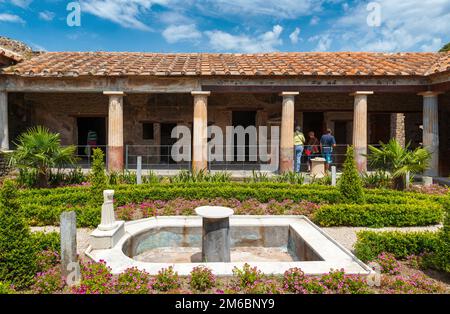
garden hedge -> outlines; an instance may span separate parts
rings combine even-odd
[[[432,253],[436,251],[438,243],[438,233],[426,231],[424,232],[401,232],[393,231],[385,232],[361,231],[357,233],[357,241],[355,245],[355,253],[358,258],[365,262],[374,260],[381,252],[388,252],[394,254],[396,258],[403,259],[410,255],[418,255],[427,252]]]
[[[443,210],[441,205],[429,202],[425,203],[413,204],[367,204],[363,205],[349,204],[337,204],[321,206],[314,214],[314,221],[324,227],[337,226],[372,227],[378,227],[378,228],[390,226],[400,227],[413,226],[423,226],[435,224],[439,224],[442,220],[443,216]]]
[[[340,194],[337,188],[329,186],[313,185],[300,185],[285,183],[267,182],[257,183],[223,182],[215,183],[207,182],[205,183],[152,183],[141,185],[118,185],[108,187],[115,190],[115,205],[120,206],[132,203],[141,203],[148,200],[171,200],[177,198],[182,198],[192,200],[222,198],[233,198],[242,201],[250,199],[254,199],[264,203],[273,200],[282,201],[288,199],[299,201],[303,200],[326,205],[317,215],[317,221],[323,225],[378,226],[399,226],[422,225],[440,223],[442,216],[441,201],[442,197],[415,193],[386,190],[365,190],[366,205],[348,205],[340,204]],[[32,225],[53,225],[58,224],[61,212],[72,209],[77,212],[78,226],[83,227],[89,227],[96,226],[100,219],[100,206],[93,206],[90,200],[91,195],[89,186],[69,187],[51,189],[40,189],[20,190],[19,195],[20,207]]]

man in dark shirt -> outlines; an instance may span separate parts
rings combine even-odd
[[[321,137],[320,144],[322,152],[323,155],[326,161],[326,168],[327,172],[329,170],[332,163],[332,156],[333,148],[336,147],[336,142],[335,138],[332,134],[332,133],[331,129],[327,129],[326,134],[325,134]]]

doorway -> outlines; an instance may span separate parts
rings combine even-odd
[[[102,150],[106,155],[106,117],[78,117],[77,120],[78,148],[77,155],[89,157],[88,156],[92,155],[92,149],[99,145]],[[89,148],[86,146],[89,145]]]
[[[256,126],[256,117],[257,111],[232,111],[232,127],[242,126],[244,129],[250,126]],[[250,161],[249,151],[250,152],[249,146],[250,142],[249,135],[247,133],[245,136],[245,162]],[[237,136],[235,133],[234,138],[234,161],[237,161],[238,151],[237,140]]]
[[[391,114],[370,114],[370,137],[369,144],[377,145],[381,142],[386,143],[390,140],[391,136],[390,131],[391,133]]]
[[[170,164],[171,164],[175,163],[171,155],[172,146],[176,143],[177,139],[176,138],[172,138],[171,136],[172,130],[178,125],[175,123],[161,123],[161,129],[160,133],[161,135],[160,146],[161,144],[160,153],[160,159],[161,163]]]
[[[316,138],[320,139],[320,138],[324,132],[324,113],[322,112],[304,112],[303,115],[303,132],[306,136],[312,130],[315,134]]]

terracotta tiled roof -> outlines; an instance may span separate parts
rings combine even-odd
[[[50,52],[35,57],[10,68],[5,69],[5,73],[27,76],[42,76],[46,77],[71,76],[169,76],[207,76],[216,75],[249,76],[261,75],[268,76],[408,76],[414,75],[425,76],[439,72],[450,71],[450,53],[362,53],[358,52],[316,53],[272,53],[250,54],[226,54],[190,53],[182,54],[95,52]]]
[[[16,62],[20,62],[23,61],[23,57],[17,53],[14,52],[8,49],[1,47],[0,48],[0,56],[5,56],[5,57],[10,59]]]

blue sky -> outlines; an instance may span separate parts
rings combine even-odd
[[[436,51],[450,40],[450,0],[380,0],[376,1],[350,0],[182,0],[82,0],[78,1],[50,0],[0,0],[0,35],[24,41],[35,49],[51,51],[140,51],[163,52],[242,52],[247,53],[277,51]],[[67,5],[71,2],[79,3],[81,10],[81,26],[67,26]]]

